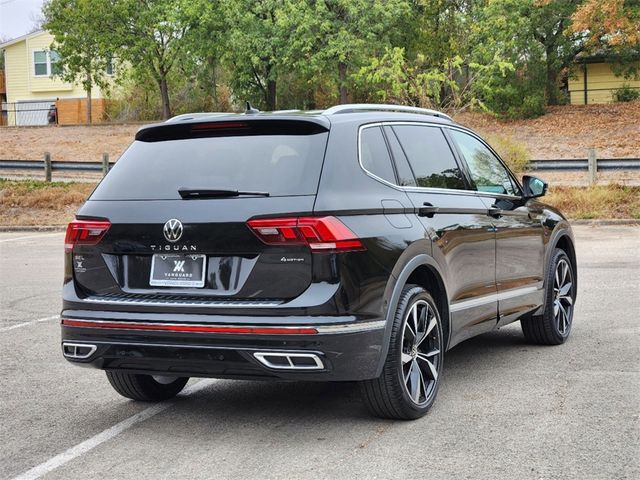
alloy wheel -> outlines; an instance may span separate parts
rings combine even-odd
[[[554,279],[553,296],[553,314],[558,331],[563,337],[567,335],[571,326],[573,310],[573,278],[571,268],[567,260],[563,258],[557,263]]]
[[[408,310],[403,326],[401,362],[403,384],[408,395],[415,404],[422,405],[428,402],[435,391],[442,362],[441,345],[441,332],[436,311],[424,300],[417,300]]]

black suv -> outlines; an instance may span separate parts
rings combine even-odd
[[[386,105],[342,105],[322,111],[231,114],[191,114],[144,128],[69,224],[65,242],[66,259],[62,321],[62,352],[71,363],[104,369],[115,391],[134,400],[157,401],[177,395],[190,377],[319,381],[361,381],[364,402],[375,415],[409,420],[425,414],[434,401],[441,380],[445,352],[463,340],[519,320],[526,338],[537,344],[562,344],[570,333],[577,286],[574,240],[569,224],[560,212],[536,200],[546,192],[545,182],[526,175],[521,185],[486,142],[439,111]]]

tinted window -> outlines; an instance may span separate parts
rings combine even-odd
[[[458,167],[452,152],[440,128],[414,125],[400,125],[392,127],[412,168],[418,187],[444,188],[451,189],[466,189],[461,171]]]
[[[135,141],[116,163],[109,175],[100,183],[90,199],[96,200],[180,199],[178,192],[179,187],[231,189],[268,192],[273,196],[316,194],[327,138],[327,132],[306,135],[286,135],[282,134],[221,136],[157,141]]]
[[[391,183],[396,183],[396,180],[387,146],[380,127],[369,127],[363,129],[361,133],[361,144],[360,157],[362,165],[367,171]]]
[[[471,178],[475,185],[478,191],[514,195],[518,194],[509,174],[505,168],[497,158],[482,142],[470,135],[456,130],[450,130],[453,137],[468,165]]]
[[[398,180],[397,184],[401,186],[416,186],[416,184],[414,176],[410,166],[395,135],[390,126],[385,126],[384,129],[393,157],[394,157]]]

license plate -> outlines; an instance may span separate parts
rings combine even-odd
[[[150,281],[149,282],[150,286],[194,287],[199,288],[204,287],[205,271],[205,255],[199,255],[155,254],[152,258]]]

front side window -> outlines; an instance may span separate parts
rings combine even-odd
[[[455,130],[451,130],[451,134],[468,165],[471,178],[475,185],[478,191],[501,194],[512,195],[518,195],[518,192],[507,170],[493,153],[484,144],[474,137],[466,133]]]
[[[40,76],[48,75],[47,52],[43,51],[34,51],[34,71],[35,75]]]
[[[372,174],[391,183],[395,184],[396,180],[388,149],[380,127],[369,127],[363,129],[361,133],[360,157],[363,168]]]
[[[412,168],[418,187],[454,189],[466,189],[462,173],[457,164],[455,158],[441,129],[437,127],[414,125],[395,125],[393,129]]]

